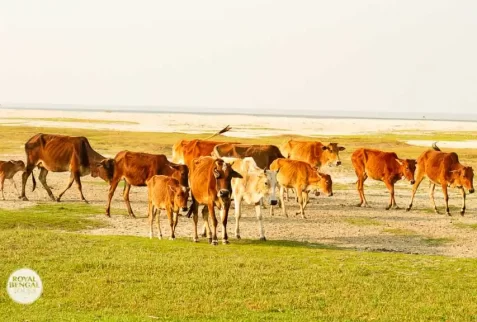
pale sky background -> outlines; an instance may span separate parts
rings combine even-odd
[[[269,1],[247,0],[234,1],[216,0],[120,1],[116,0],[46,1],[0,0],[0,104],[15,103],[40,103],[137,106],[144,105],[222,108],[346,110],[473,113],[477,107],[477,1],[408,0]]]

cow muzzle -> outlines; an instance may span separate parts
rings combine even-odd
[[[343,163],[339,160],[337,161],[336,162],[336,166],[339,166]]]
[[[469,194],[475,193],[473,192],[475,191],[474,188],[470,188],[472,189],[469,189]]]
[[[415,180],[411,180],[410,183],[412,186],[415,182]]]
[[[276,200],[270,200],[270,205],[272,206],[276,206],[278,203],[278,201]]]
[[[182,207],[182,212],[187,212],[188,211],[188,207]]]
[[[230,196],[230,194],[229,190],[223,189],[221,189],[218,194],[220,198],[226,198]]]
[[[332,197],[333,196],[333,192],[332,192],[328,194],[328,197]]]

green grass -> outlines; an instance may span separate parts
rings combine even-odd
[[[56,204],[39,204],[32,207],[13,210],[4,209],[0,209],[0,230],[11,229],[63,230],[68,231],[77,231],[94,228],[105,227],[104,223],[96,219],[92,219],[91,216],[104,213],[104,208],[81,203],[60,203]]]
[[[470,224],[459,222],[453,222],[453,225],[456,227],[464,229],[470,229],[477,230],[477,224]]]
[[[442,246],[449,243],[451,243],[455,240],[452,238],[445,237],[439,238],[426,237],[420,240],[425,244],[429,246]]]
[[[9,120],[25,120],[56,122],[66,122],[85,123],[106,124],[138,124],[140,123],[131,121],[113,120],[108,120],[92,119],[70,118],[34,118],[19,117],[15,118],[6,118]]]
[[[417,236],[417,233],[414,231],[409,229],[397,228],[387,228],[382,230],[383,233],[389,233],[394,235],[403,236]]]
[[[18,229],[0,230],[0,280],[5,281],[13,270],[27,266],[38,272],[43,281],[44,291],[42,297],[33,305],[23,306],[12,303],[4,291],[0,293],[0,315],[14,321],[26,320],[35,321],[149,321],[151,316],[164,320],[183,321],[264,321],[373,321],[474,321],[477,317],[477,304],[474,299],[477,294],[477,264],[475,260],[396,254],[355,252],[322,248],[318,245],[276,241],[260,242],[234,240],[231,245],[214,247],[202,242],[196,245],[188,240],[163,241],[134,237],[83,236],[53,232]]]
[[[359,226],[378,226],[383,224],[379,221],[374,219],[366,218],[345,218],[344,221],[352,225]]]

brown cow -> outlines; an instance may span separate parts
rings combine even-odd
[[[338,143],[329,143],[328,145],[324,145],[320,142],[312,141],[306,141],[288,140],[282,147],[282,152],[285,157],[290,159],[302,161],[309,163],[313,167],[320,169],[325,165],[330,165],[341,166],[341,161],[339,155],[339,151],[344,151],[346,147],[338,146]]]
[[[417,160],[416,180],[413,186],[411,200],[406,210],[409,211],[412,207],[415,194],[420,184],[425,177],[429,178],[430,182],[430,188],[429,195],[436,214],[438,213],[434,198],[434,192],[436,184],[440,184],[443,191],[446,208],[446,214],[450,216],[448,201],[448,187],[456,187],[461,191],[462,199],[462,207],[460,213],[463,217],[466,208],[465,203],[466,196],[464,188],[468,190],[471,195],[474,191],[473,182],[473,168],[460,164],[457,154],[453,152],[449,153],[442,152],[435,143],[432,146],[435,151],[429,150],[422,153]]]
[[[167,160],[166,156],[161,154],[153,154],[125,151],[121,151],[116,155],[114,159],[107,159],[102,161],[99,166],[105,169],[110,175],[109,180],[110,184],[106,211],[106,215],[110,218],[110,207],[112,198],[119,182],[125,178],[125,188],[123,192],[123,196],[130,216],[136,218],[132,210],[129,199],[129,193],[131,186],[145,186],[148,179],[155,175],[164,175],[172,177],[178,180],[183,187],[188,187],[188,166],[175,164]]]
[[[49,171],[54,172],[70,172],[71,174],[67,187],[58,195],[57,201],[59,201],[63,195],[72,185],[75,180],[80,194],[81,200],[87,202],[82,191],[81,177],[91,173],[92,177],[99,176],[104,180],[108,181],[105,172],[98,172],[95,168],[97,164],[106,158],[93,150],[87,138],[58,135],[43,134],[39,133],[28,140],[25,145],[25,150],[27,157],[26,169],[22,176],[22,190],[21,199],[28,200],[25,194],[26,181],[36,165],[40,170],[39,179],[45,189],[52,200],[56,200],[46,181],[46,177]],[[34,191],[36,183],[32,174],[33,186]]]
[[[309,201],[309,197],[308,193],[312,190],[321,190],[329,196],[333,196],[332,187],[332,181],[330,175],[319,172],[308,163],[301,161],[281,158],[274,161],[270,166],[270,170],[274,171],[278,171],[277,176],[277,180],[280,186],[280,197],[283,214],[288,217],[286,210],[284,199],[284,188],[293,188],[297,194],[297,198],[300,207],[300,211],[295,214],[301,214],[302,218],[305,218],[304,210]]]
[[[201,212],[205,223],[207,235],[210,243],[214,245],[218,245],[217,234],[217,219],[215,215],[215,206],[220,210],[221,215],[223,238],[223,243],[228,245],[227,224],[228,214],[231,202],[231,196],[232,192],[231,183],[232,178],[243,178],[240,174],[233,170],[231,165],[226,163],[222,159],[218,159],[211,157],[200,157],[191,164],[190,175],[190,180],[192,200],[192,204],[187,215],[189,217],[193,212],[194,228],[194,242],[198,241],[197,227],[198,219],[198,205],[206,205]],[[210,227],[208,221],[207,212],[212,220],[213,230],[211,235]]]
[[[269,168],[273,161],[279,158],[284,158],[279,149],[279,148],[273,145],[252,145],[229,143],[223,143],[225,144],[216,145],[213,151],[212,155],[216,157],[230,157],[239,158],[252,157],[259,168],[264,169]]]
[[[5,200],[4,193],[4,183],[5,179],[9,179],[12,183],[17,193],[19,194],[16,184],[13,178],[16,173],[20,171],[24,172],[25,170],[25,165],[23,161],[19,160],[15,161],[16,160],[12,160],[8,161],[0,161],[0,188],[2,195],[2,199]]]
[[[226,127],[214,134],[202,140],[180,140],[175,143],[172,148],[172,162],[180,164],[186,164],[184,157],[184,149],[189,151],[189,161],[190,161],[201,156],[210,156],[213,148],[217,144],[225,143],[222,141],[207,141],[214,137],[229,131],[231,128],[230,126],[226,126]]]
[[[281,151],[286,158],[297,160],[309,163],[313,167],[317,168],[319,171],[325,165],[333,166],[331,165],[340,166],[341,162],[339,152],[345,150],[345,147],[338,146],[338,143],[330,143],[326,145],[316,141],[305,141],[289,140],[281,146]],[[289,193],[287,188],[287,200],[288,202]]]
[[[416,160],[410,159],[401,159],[393,152],[387,152],[371,149],[359,148],[351,155],[351,160],[359,181],[356,182],[360,198],[359,206],[369,207],[364,194],[364,182],[369,177],[375,180],[382,181],[384,182],[390,193],[390,200],[386,210],[388,210],[392,207],[399,208],[396,203],[394,195],[394,185],[398,180],[407,179],[412,184],[414,184],[414,173],[416,169]]]
[[[171,232],[171,240],[175,240],[175,231],[178,221],[178,214],[180,210],[187,211],[187,202],[189,195],[189,189],[180,185],[179,181],[171,177],[160,175],[154,175],[146,181],[148,189],[148,216],[150,227],[150,237],[152,240],[153,234],[153,226],[154,220],[157,214],[157,220],[158,238],[162,240],[162,234],[160,226],[160,211],[165,209],[169,221]]]
[[[177,143],[173,146],[177,149],[173,151],[174,160],[178,160],[180,163],[185,164],[190,167],[193,160],[202,156],[211,156],[214,148],[217,144],[221,144],[225,142],[217,141],[197,140],[185,141],[183,140],[181,144]],[[179,148],[182,147],[182,149]]]

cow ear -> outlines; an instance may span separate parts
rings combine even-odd
[[[241,174],[233,170],[232,169],[231,176],[233,178],[243,178]]]
[[[403,164],[403,162],[399,159],[395,158],[397,159],[395,159],[398,164],[402,166]]]
[[[342,147],[342,146],[337,149],[340,151],[344,151],[345,149],[345,147]]]
[[[220,178],[220,174],[218,170],[216,169],[213,170],[214,176],[216,179]]]
[[[175,193],[175,187],[174,186],[168,185],[170,190]]]

